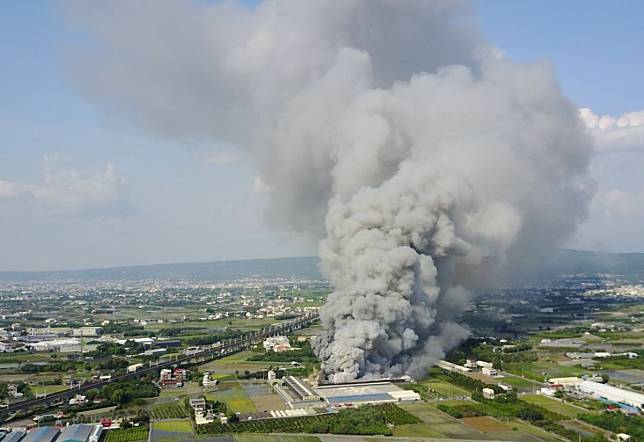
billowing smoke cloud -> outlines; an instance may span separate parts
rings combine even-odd
[[[176,138],[204,138],[253,149],[272,200],[268,215],[273,222],[322,237],[319,256],[335,290],[320,313],[326,333],[315,342],[327,374],[333,381],[407,373],[417,376],[468,334],[454,319],[470,299],[470,290],[524,264],[538,262],[546,252],[570,235],[584,217],[592,188],[586,175],[591,149],[574,107],[561,94],[551,69],[547,64],[518,65],[504,59],[480,37],[466,2],[413,0],[265,1],[252,10],[231,2],[198,2],[187,7],[185,2],[110,2],[73,16],[98,40],[80,60],[79,73],[90,96],[156,134]]]

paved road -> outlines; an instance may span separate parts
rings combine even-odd
[[[310,324],[319,318],[316,314],[309,314],[298,318],[265,328],[260,332],[255,332],[242,335],[240,337],[228,340],[222,345],[216,347],[212,346],[203,351],[148,367],[142,368],[133,373],[129,373],[113,377],[109,380],[83,384],[77,387],[50,394],[43,398],[34,399],[13,404],[7,408],[0,410],[0,421],[4,421],[21,411],[27,411],[37,406],[45,406],[52,403],[69,398],[87,391],[93,388],[100,388],[111,383],[140,377],[151,372],[157,372],[161,369],[181,365],[190,365],[190,361],[201,358],[216,359],[224,357],[243,350],[263,340],[267,337],[290,332]]]

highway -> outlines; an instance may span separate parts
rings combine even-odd
[[[291,320],[265,327],[260,331],[250,332],[233,339],[225,340],[223,344],[217,346],[213,345],[202,351],[143,368],[131,373],[115,376],[108,380],[81,384],[80,386],[50,394],[45,397],[33,399],[16,403],[0,410],[0,420],[4,421],[21,411],[28,411],[34,407],[46,405],[73,397],[77,394],[81,394],[93,388],[100,388],[106,385],[124,380],[136,378],[152,372],[158,372],[162,369],[182,365],[190,365],[192,360],[206,359],[211,360],[221,358],[248,348],[253,345],[259,343],[268,337],[291,332],[311,324],[318,319],[317,313],[311,313]]]

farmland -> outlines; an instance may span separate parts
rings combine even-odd
[[[521,396],[522,400],[542,407],[553,411],[564,416],[574,418],[579,414],[587,412],[586,410],[574,406],[545,396],[533,394],[528,394]]]
[[[190,414],[181,400],[176,402],[168,403],[157,405],[151,408],[149,412],[151,418],[157,420],[161,419],[182,418],[189,417]]]
[[[143,426],[139,427],[124,429],[112,430],[108,430],[105,438],[105,442],[128,442],[143,441],[147,440],[148,436],[148,428]]]
[[[208,424],[197,427],[197,433],[208,434],[243,433],[247,432],[262,433],[323,433],[377,435],[391,435],[392,431],[386,424],[402,425],[418,423],[419,419],[397,406],[388,404],[377,406],[366,406],[356,409],[346,409],[337,413],[300,417],[246,421],[224,425],[217,423]]]
[[[224,402],[231,411],[243,413],[255,412],[256,408],[254,403],[248,396],[242,387],[238,383],[234,383],[232,387],[227,389],[208,393],[205,395],[207,399],[211,400]]]
[[[153,430],[158,430],[168,432],[189,433],[193,432],[192,424],[190,420],[180,420],[177,419],[173,420],[166,420],[152,423]]]

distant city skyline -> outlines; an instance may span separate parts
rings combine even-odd
[[[0,20],[0,51],[6,64],[0,72],[0,182],[0,270],[48,270],[305,255],[317,254],[317,241],[270,225],[262,214],[267,200],[267,190],[253,161],[243,149],[198,139],[180,142],[145,134],[135,123],[110,114],[83,92],[82,79],[75,64],[77,48],[86,44],[85,36],[74,27],[74,18],[67,4],[53,1],[35,2],[11,1],[4,5]],[[644,74],[644,33],[640,21],[644,11],[643,2],[621,2],[618,8],[599,1],[542,2],[507,0],[475,3],[483,34],[510,59],[522,62],[545,60],[552,63],[563,92],[583,111],[583,120],[598,143],[590,169],[597,188],[589,218],[565,247],[615,252],[644,251],[644,173],[644,89],[640,84]]]

